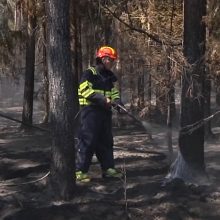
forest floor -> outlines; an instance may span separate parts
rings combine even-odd
[[[136,127],[132,127],[114,128],[115,156],[116,167],[122,170],[126,176],[122,179],[116,180],[105,180],[101,178],[99,164],[94,160],[90,170],[90,174],[93,180],[89,183],[77,183],[77,193],[72,200],[68,202],[60,201],[55,201],[48,196],[46,178],[39,179],[46,175],[49,170],[51,141],[49,136],[42,131],[34,130],[28,133],[19,130],[19,126],[14,122],[0,118],[0,219],[5,220],[117,220],[125,220],[129,219],[136,220],[198,220],[203,219],[212,220],[220,220],[220,139],[216,138],[205,142],[205,152],[207,170],[210,180],[210,184],[205,186],[186,185],[180,181],[176,181],[171,184],[163,185],[164,181],[169,169],[168,151],[166,141],[166,129],[155,124],[152,128],[154,143],[150,141],[145,133]],[[177,143],[178,129],[175,128],[173,134],[173,143],[175,155],[177,151]],[[215,128],[213,130],[217,134],[219,129]],[[11,112],[15,112],[12,108]]]

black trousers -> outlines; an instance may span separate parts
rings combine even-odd
[[[112,123],[112,112],[109,110],[103,109],[97,106],[85,106],[81,111],[81,123],[78,138],[79,138],[79,142],[77,146],[76,171],[88,172],[94,153],[95,153],[98,160],[100,162],[101,168],[104,171],[110,168],[114,168],[113,147]]]

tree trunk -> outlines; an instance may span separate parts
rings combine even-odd
[[[69,16],[69,0],[48,0],[47,3],[48,35],[48,64],[50,100],[50,113],[52,128],[52,155],[51,168],[50,185],[57,199],[67,200],[71,199],[75,190],[75,162],[74,139],[74,116],[76,113],[77,105],[76,94],[76,88],[74,88],[74,81],[71,66],[70,43]]]
[[[167,176],[172,179],[175,178],[180,178],[187,182],[202,184],[205,178],[204,147],[204,124],[190,133],[185,127],[201,120],[204,116],[204,88],[205,66],[204,62],[206,33],[205,26],[203,18],[206,14],[206,0],[184,0],[184,54],[189,65],[185,69],[182,78],[181,107],[181,114],[180,118],[181,130],[179,137],[179,155],[174,163],[172,164],[170,174]]]
[[[141,61],[138,65],[139,74],[138,75],[138,107],[139,109],[143,109],[145,105],[144,94],[145,94],[144,87],[144,80],[145,82],[144,75],[144,67],[143,67],[144,65]]]
[[[205,91],[205,95],[204,114],[205,118],[210,116],[211,114],[211,81],[210,74],[208,70],[208,67],[207,69],[207,78],[205,80],[204,87]],[[211,121],[208,121],[205,125],[205,137],[208,138],[213,137],[214,134],[212,132],[211,125]]]
[[[32,124],[33,108],[33,102],[34,82],[35,61],[35,37],[36,27],[35,4],[35,0],[28,0],[27,3],[27,15],[28,19],[27,20],[27,32],[26,53],[26,62],[25,77],[24,94],[23,107],[22,118],[22,122],[28,124]]]
[[[72,14],[70,14],[70,16],[72,15],[74,30],[73,37],[74,35],[74,43],[73,48],[71,52],[74,55],[73,58],[72,64],[75,71],[73,73],[74,82],[74,86],[75,92],[74,91],[75,96],[74,99],[77,100],[77,101],[76,109],[77,115],[79,111],[78,94],[78,82],[80,78],[80,76],[83,70],[82,67],[82,54],[81,35],[81,18],[79,12],[78,14],[79,6],[77,0],[75,0],[70,3],[71,4]],[[78,127],[80,123],[80,117],[77,117],[73,120],[75,120],[75,130],[78,130]]]
[[[146,92],[146,97],[145,99],[149,106],[151,106],[152,93],[151,88],[152,87],[151,80],[151,75],[150,68],[151,66],[147,67],[145,67],[145,71],[144,69],[145,73],[146,77],[145,76],[146,80],[146,84],[145,88]]]
[[[44,104],[44,114],[43,123],[48,123],[49,119],[49,111],[50,107],[49,102],[49,83],[48,72],[46,51],[47,53],[46,48],[47,41],[46,34],[46,24],[44,21],[43,26],[43,36],[44,40],[43,47],[43,88],[44,94],[43,92],[44,98],[43,100]]]
[[[220,106],[220,77],[218,74],[216,77],[215,87],[216,89],[216,105]]]
[[[169,57],[171,57],[171,53],[169,49],[168,52],[167,61],[166,63],[167,67],[166,67],[168,75],[167,91],[167,140],[169,155],[169,161],[171,165],[173,161],[173,153],[172,136],[172,124],[174,116],[175,110],[176,112],[175,101],[175,92],[174,83],[172,79],[171,70],[171,61]],[[171,29],[171,34],[172,32],[172,27]]]
[[[167,141],[169,156],[169,163],[171,164],[173,161],[173,151],[172,136],[172,119],[171,106],[172,105],[168,104],[167,115]],[[169,97],[168,100],[169,102]]]
[[[111,25],[112,27],[112,23],[111,19],[107,18],[104,20],[104,28],[103,26],[104,32],[104,44],[107,45],[111,45],[112,41],[111,42],[112,34],[112,30]]]
[[[89,21],[85,21],[83,22],[82,23],[82,47],[83,65],[83,69],[87,69],[88,67],[89,66],[93,64],[94,59],[94,55],[95,51],[90,48],[92,47],[91,45],[93,42],[93,37],[91,33],[91,28],[88,22]]]
[[[164,86],[163,87],[163,82],[165,79],[161,77],[161,84],[155,85],[156,89],[156,102],[157,118],[158,122],[159,122],[165,125],[167,120],[167,99],[166,90]]]
[[[74,30],[73,34],[74,38],[74,43],[73,47],[74,53],[73,60],[74,58],[73,63],[74,67],[76,76],[76,80],[78,83],[78,79],[79,79],[82,72],[83,71],[82,66],[82,55],[81,38],[81,19],[79,13],[78,14],[79,8],[77,4],[77,0],[75,0],[71,2],[72,14],[70,15],[72,15]]]
[[[173,161],[173,152],[172,135],[172,125],[174,113],[172,112],[174,111],[173,107],[173,103],[172,103],[174,95],[174,91],[173,90],[174,86],[173,86],[171,81],[170,81],[168,89],[167,100],[167,132],[167,142],[169,154],[169,159],[170,165]],[[169,79],[171,78],[170,74],[170,70],[168,67],[169,75]],[[175,102],[174,105],[175,107]]]

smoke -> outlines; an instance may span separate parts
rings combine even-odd
[[[146,131],[151,133],[152,129],[152,127],[151,123],[150,123],[146,121],[141,121],[142,126],[143,126]]]

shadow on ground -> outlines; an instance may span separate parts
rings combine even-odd
[[[30,134],[25,134],[14,128],[3,131],[0,137],[1,144],[0,149],[0,216],[2,220],[89,220],[121,220],[125,219],[140,220],[153,220],[157,219],[166,220],[183,220],[190,219],[195,220],[204,219],[211,220],[220,219],[220,213],[219,209],[220,201],[220,195],[217,182],[219,178],[214,179],[215,184],[207,187],[201,187],[190,185],[186,185],[179,180],[163,186],[164,179],[169,169],[166,155],[164,154],[165,150],[161,148],[153,148],[147,139],[146,135],[140,132],[129,130],[121,132],[115,132],[115,159],[117,167],[122,170],[124,174],[124,178],[115,180],[106,180],[101,178],[101,173],[99,165],[95,160],[90,170],[92,181],[86,184],[81,184],[77,183],[77,192],[73,199],[67,203],[62,201],[54,201],[48,189],[46,179],[29,184],[21,184],[23,183],[38,179],[46,174],[49,169],[50,157],[50,138],[42,132],[33,132]],[[219,166],[218,160],[220,151],[216,153],[214,144],[219,145],[218,141],[212,143],[213,149],[207,152],[207,160],[211,160],[207,169],[219,177]]]

